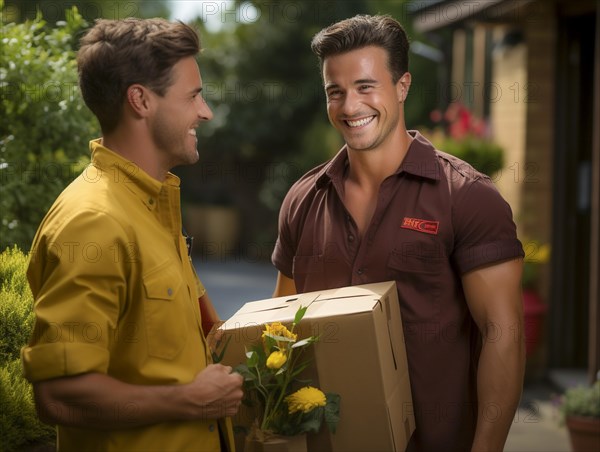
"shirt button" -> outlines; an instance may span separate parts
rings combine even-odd
[[[348,234],[348,240],[349,242],[353,242],[354,241],[354,237],[351,233],[349,236]]]
[[[210,424],[208,427],[208,429],[211,433],[212,432],[215,430],[215,426],[214,424]]]
[[[364,271],[364,269],[363,268],[359,268],[357,271],[357,272],[358,275],[362,275]]]
[[[167,294],[170,296],[172,296],[173,292],[173,289],[172,288],[168,288],[167,290]]]
[[[149,198],[148,202],[151,206],[152,205],[154,204],[154,200],[153,198]]]

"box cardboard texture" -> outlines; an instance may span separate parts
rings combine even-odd
[[[289,326],[299,306],[310,306],[296,331],[301,339],[311,335],[320,335],[320,340],[308,349],[305,358],[314,358],[310,384],[324,391],[341,394],[340,419],[335,434],[330,434],[325,424],[318,435],[308,435],[308,450],[355,451],[401,451],[405,449],[415,425],[400,312],[395,282],[384,282],[301,294],[246,303],[241,309],[222,325],[224,343],[232,336],[222,363],[235,367],[245,361],[245,347],[259,342],[264,324],[279,321]],[[253,417],[248,409],[241,409],[233,424],[249,426]],[[236,441],[244,441],[238,437]]]

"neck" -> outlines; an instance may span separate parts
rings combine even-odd
[[[348,147],[348,157],[349,163],[348,176],[348,180],[360,186],[378,189],[382,181],[397,171],[403,160],[413,139],[405,129],[402,133],[398,134],[397,138],[386,144],[370,150],[354,150]]]
[[[167,175],[169,169],[165,169],[158,158],[159,154],[155,148],[153,143],[148,134],[142,133],[136,133],[135,127],[125,128],[127,127],[119,127],[114,131],[104,136],[102,141],[103,145],[124,158],[132,162],[141,169],[156,180],[163,182]]]

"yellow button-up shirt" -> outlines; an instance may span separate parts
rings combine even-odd
[[[201,326],[198,297],[205,292],[193,269],[181,231],[179,179],[171,174],[161,183],[95,140],[90,143],[92,161],[83,173],[62,192],[42,222],[34,240],[27,276],[35,301],[35,326],[29,345],[22,350],[23,373],[31,382],[91,372],[104,373],[124,382],[142,385],[172,385],[189,383],[206,366],[210,359]],[[215,419],[186,422],[171,422],[135,428],[107,431],[58,427],[59,450],[99,450],[220,451],[218,427]],[[115,407],[115,413],[125,415],[135,407]]]

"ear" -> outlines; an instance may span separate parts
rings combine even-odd
[[[151,109],[151,92],[147,88],[142,85],[138,84],[133,84],[127,88],[126,95],[128,105],[133,112],[141,117],[146,117],[149,113]]]
[[[400,78],[397,83],[396,86],[398,101],[403,104],[408,94],[410,88],[411,82],[411,75],[409,72],[405,72]]]

